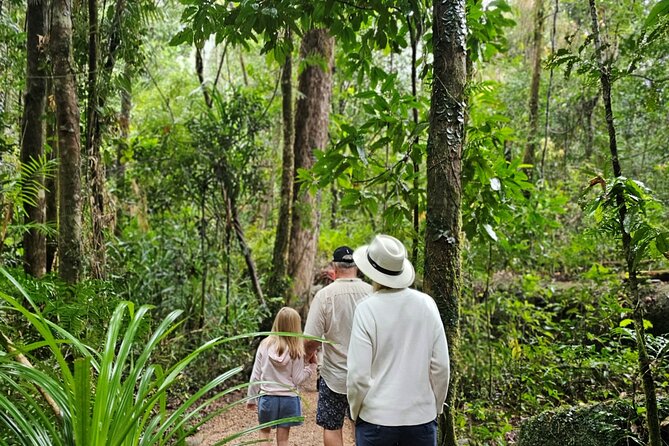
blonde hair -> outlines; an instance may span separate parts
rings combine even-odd
[[[267,340],[270,345],[275,347],[278,355],[282,355],[286,350],[292,359],[296,359],[305,356],[305,351],[303,339],[299,337],[292,336],[270,335]],[[276,315],[272,328],[272,332],[280,332],[301,333],[301,318],[298,312],[292,308],[288,307],[282,307]]]

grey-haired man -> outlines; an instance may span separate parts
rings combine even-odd
[[[323,344],[323,359],[318,386],[319,394],[316,420],[318,425],[324,428],[323,439],[325,446],[343,446],[342,428],[349,406],[346,387],[347,371],[347,355],[352,323],[356,307],[372,292],[371,286],[358,278],[358,270],[353,260],[353,250],[345,245],[334,250],[332,263],[335,270],[335,281],[322,289],[315,295],[306,320],[304,332],[306,335],[322,337],[331,342]],[[319,347],[320,343],[316,341],[307,341],[307,355]]]

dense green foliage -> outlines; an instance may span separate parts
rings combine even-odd
[[[645,439],[643,433],[643,407],[637,407],[632,401],[620,399],[576,408],[563,408],[555,411],[551,411],[529,419],[523,423],[519,439],[518,446],[532,446],[536,445],[549,446],[602,446],[635,445],[644,444]],[[661,410],[661,414],[666,416],[668,407],[663,399]]]
[[[50,444],[129,444],[147,431],[154,444],[185,437],[195,422],[183,412],[167,410],[167,398],[194,405],[198,390],[226,393],[246,378],[237,367],[248,366],[253,353],[248,337],[270,314],[254,286],[264,287],[269,278],[280,197],[282,120],[280,89],[281,65],[289,54],[297,61],[300,36],[313,27],[327,27],[337,43],[328,148],[315,154],[315,168],[296,175],[322,197],[318,265],[325,266],[334,247],[362,245],[376,232],[389,232],[405,241],[421,281],[424,260],[426,199],[426,153],[432,77],[432,3],[420,0],[350,2],[301,0],[224,2],[205,0],[128,1],[116,23],[115,1],[100,6],[101,61],[115,60],[100,77],[102,162],[106,170],[104,229],[107,278],[66,286],[52,273],[38,280],[22,273],[23,233],[34,226],[53,237],[59,229],[52,223],[34,225],[24,221],[23,204],[36,202],[43,191],[30,179],[34,171],[55,177],[55,159],[20,165],[22,95],[25,87],[25,4],[6,0],[0,6],[0,261],[12,274],[0,277],[5,306],[0,309],[0,330],[37,368],[17,365],[5,341],[0,349],[0,387],[5,414],[0,443],[11,430],[28,432]],[[533,6],[526,1],[467,2],[468,64],[466,135],[462,164],[463,200],[463,286],[458,406],[458,433],[472,444],[505,444],[513,440],[521,419],[556,407],[641,396],[632,315],[635,304],[626,293],[619,213],[622,202],[627,207],[624,228],[631,237],[635,271],[666,270],[669,257],[669,125],[668,2],[600,1],[605,56],[612,78],[612,99],[623,177],[612,175],[607,128],[587,2],[566,1],[545,3],[537,166],[521,164],[530,133],[527,104],[533,62],[529,49]],[[74,58],[81,110],[86,110],[88,23],[84,7],[75,11]],[[669,391],[669,343],[666,333],[653,332],[647,339],[658,394]],[[137,425],[121,420],[95,441],[84,441],[97,420],[78,417],[78,409],[101,419],[104,408],[116,405],[119,414],[138,404]],[[29,383],[39,381],[69,414],[67,423],[54,423],[54,415]],[[85,185],[84,264],[93,252],[90,185]],[[642,285],[651,300],[664,296],[655,282]],[[117,387],[119,400],[99,390],[107,380]],[[294,77],[319,59],[297,62]],[[123,99],[131,98],[130,115],[122,115]],[[214,388],[227,378],[236,382],[223,391]],[[250,272],[249,258],[257,269],[258,284]],[[45,117],[53,124],[51,103]]]

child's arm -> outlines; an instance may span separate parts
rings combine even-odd
[[[255,383],[261,380],[261,364],[263,356],[263,347],[262,342],[256,353],[254,364],[248,388],[248,396],[254,398],[247,401],[247,406],[257,406],[257,398],[255,398],[260,392],[260,384]]]
[[[307,364],[304,357],[296,359],[291,361],[292,367],[292,377],[294,385],[298,386],[310,379],[316,372],[317,368],[317,357],[314,351],[308,358]]]

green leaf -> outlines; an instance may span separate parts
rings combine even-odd
[[[655,239],[655,244],[659,252],[669,260],[669,232],[664,232],[657,235]]]
[[[498,241],[498,237],[492,226],[488,224],[484,224],[483,226],[488,236],[494,241]]]
[[[630,325],[631,324],[633,324],[633,320],[628,318],[621,321],[620,320],[619,326],[622,327],[626,327]]]
[[[644,28],[646,28],[655,25],[658,21],[660,16],[669,14],[669,0],[661,0],[652,8],[649,14],[644,23]]]

